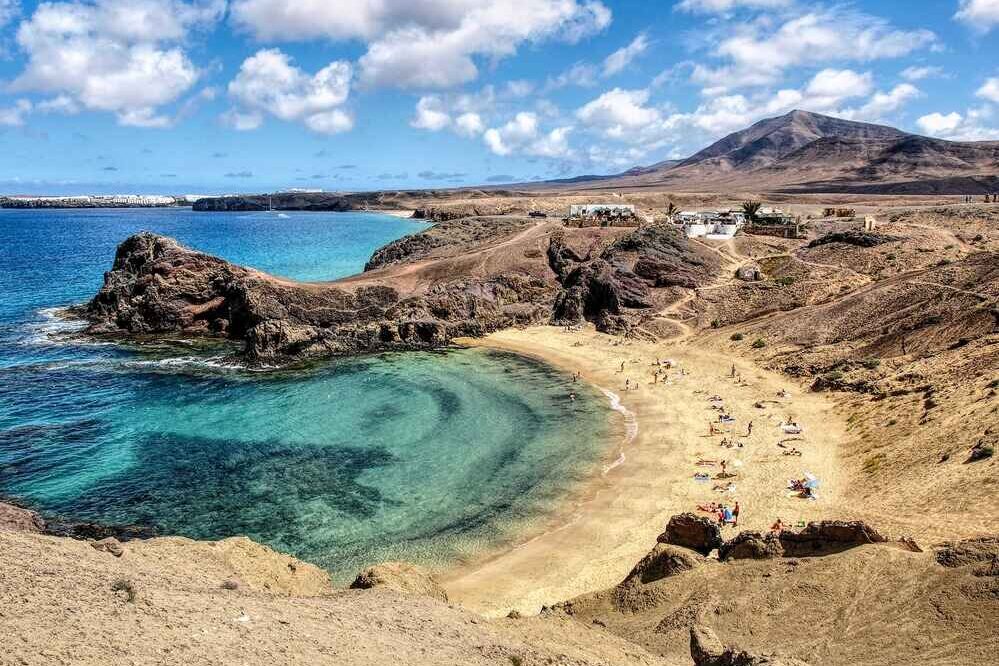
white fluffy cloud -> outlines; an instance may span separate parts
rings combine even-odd
[[[477,113],[472,112],[468,112],[458,116],[455,120],[455,131],[462,136],[471,137],[481,135],[485,130],[485,124],[481,116]]]
[[[13,20],[20,12],[20,4],[18,0],[0,0],[0,27],[2,27]]]
[[[638,142],[644,140],[650,132],[655,132],[663,117],[662,112],[658,109],[647,105],[651,93],[647,89],[629,90],[614,88],[581,107],[576,113],[577,118],[587,126],[597,131],[606,138],[618,140]]]
[[[302,123],[310,129],[319,133],[332,134],[352,129],[352,117],[340,108],[348,98],[352,76],[352,66],[346,61],[335,61],[311,75],[295,66],[289,56],[277,49],[265,49],[258,52],[243,62],[237,75],[228,87],[229,96],[235,101],[238,110],[226,117],[236,129],[255,129],[261,125],[263,113],[285,121]]]
[[[42,3],[17,30],[17,43],[27,56],[26,68],[12,83],[13,90],[46,92],[67,96],[87,109],[113,112],[123,125],[160,127],[170,125],[171,119],[160,112],[160,107],[175,101],[190,89],[200,77],[200,72],[180,46],[194,27],[215,22],[224,10],[224,1],[190,2],[178,0],[98,0],[92,3],[76,2]]]
[[[449,113],[445,108],[442,98],[436,95],[421,97],[417,104],[414,118],[410,121],[411,127],[433,131],[439,131],[451,125],[452,119]]]
[[[987,32],[999,24],[999,0],[960,0],[959,10],[955,15],[956,19],[965,23],[980,32]]]
[[[771,85],[779,81],[786,70],[798,66],[816,65],[827,62],[846,61],[864,62],[903,56],[936,43],[936,36],[928,30],[898,30],[881,18],[841,9],[811,11],[776,23],[769,19],[752,22],[741,26],[733,26],[724,32],[713,55],[725,62],[717,66],[698,64],[693,68],[692,80],[704,86],[709,94],[723,94],[736,87]]]
[[[816,74],[805,89],[804,96],[810,100],[809,106],[819,108],[829,108],[845,98],[862,96],[870,93],[873,88],[873,78],[870,72],[861,74],[849,69],[824,69]]]
[[[676,9],[687,12],[705,14],[713,13],[713,14],[730,12],[740,8],[763,9],[771,9],[790,6],[794,0],[683,0],[676,5]]]
[[[995,103],[999,104],[999,77],[993,77],[986,80],[984,84],[977,90],[976,95],[979,97]]]
[[[622,71],[637,57],[646,51],[649,44],[645,33],[637,35],[634,40],[627,45],[615,51],[604,60],[603,67],[603,76],[611,76]]]
[[[922,131],[928,135],[949,140],[971,141],[982,140],[994,140],[999,139],[999,129],[990,126],[993,119],[992,108],[986,107],[969,109],[963,114],[956,112],[944,114],[936,112],[922,116],[917,120],[917,124]]]
[[[916,81],[943,76],[944,72],[942,68],[937,66],[910,66],[901,71],[901,76],[909,81]]]
[[[568,135],[573,130],[571,126],[557,127],[547,132],[541,131],[536,113],[520,112],[502,126],[486,130],[483,135],[484,142],[495,155],[506,156],[518,154],[551,158],[567,158],[571,153],[568,143]]]
[[[477,58],[497,59],[514,54],[521,44],[552,39],[574,42],[604,29],[611,21],[611,11],[598,0],[413,0],[409,2],[387,2],[383,0],[353,0],[349,3],[324,0],[234,0],[231,13],[234,21],[259,39],[273,41],[294,41],[324,38],[334,40],[358,39],[367,42],[367,52],[359,59],[359,78],[364,84],[425,88],[443,88],[469,82],[478,76]]]
[[[14,105],[6,108],[0,108],[0,126],[18,127],[24,125],[26,116],[32,111],[33,105],[29,100],[21,99],[16,101]]]

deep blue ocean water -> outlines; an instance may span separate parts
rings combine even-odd
[[[96,292],[121,240],[140,229],[171,235],[189,246],[285,277],[304,280],[331,279],[359,271],[376,247],[422,228],[422,224],[382,215],[354,213],[196,213],[188,209],[0,211],[0,493],[69,519],[152,525],[163,533],[210,539],[241,534],[326,567],[342,582],[367,563],[401,558],[438,567],[498,546],[544,518],[576,482],[595,471],[607,422],[603,398],[557,371],[518,356],[482,350],[390,354],[334,361],[295,371],[255,372],[219,364],[223,350],[163,345],[136,347],[82,342],[53,311],[86,300]]]

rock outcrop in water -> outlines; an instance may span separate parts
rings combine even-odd
[[[559,225],[522,218],[473,218],[440,225],[377,250],[363,274],[330,283],[299,283],[270,276],[185,247],[169,238],[141,232],[121,243],[99,294],[83,309],[91,335],[146,335],[180,334],[230,339],[245,342],[245,354],[251,362],[270,363],[396,349],[424,349],[445,346],[455,337],[478,336],[512,326],[591,319],[604,330],[628,330],[632,313],[645,311],[657,302],[657,288],[701,281],[709,269],[676,232],[660,227],[639,230],[615,240],[621,232],[609,232],[609,245],[597,258],[581,257],[569,245]]]
[[[295,360],[382,350],[432,348],[447,344],[455,336],[478,336],[503,327],[546,321],[554,288],[544,280],[514,273],[479,278],[458,276],[406,292],[378,281],[319,284],[296,283],[279,279],[184,247],[172,239],[142,232],[121,243],[100,291],[85,309],[90,334],[154,334],[175,333],[221,337],[245,341],[248,359],[258,362]]]

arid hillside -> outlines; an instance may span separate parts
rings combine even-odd
[[[719,251],[732,256],[732,266],[754,263],[763,269],[763,279],[751,283],[729,278],[710,288],[699,290],[687,314],[701,331],[696,341],[750,357],[761,364],[807,381],[815,391],[828,391],[850,422],[849,438],[841,448],[852,474],[852,495],[861,514],[894,529],[935,536],[976,533],[995,529],[999,498],[996,461],[992,454],[999,440],[999,206],[967,208],[930,208],[889,212],[874,233],[857,232],[857,223],[831,221],[815,224],[811,241],[790,241],[744,236]]]
[[[667,189],[692,192],[712,192],[735,190],[805,193],[930,194],[985,194],[999,190],[999,142],[954,142],[911,134],[891,127],[839,119],[797,109],[783,116],[761,120],[748,128],[730,134],[687,159],[632,169],[619,175],[553,183],[566,189]]]

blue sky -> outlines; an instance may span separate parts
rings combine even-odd
[[[801,0],[234,0],[83,0],[46,2],[0,0],[0,193],[132,192],[236,192],[302,187],[342,190],[444,187],[610,172],[686,155],[761,118],[801,108],[848,118],[891,124],[910,131],[956,140],[999,140],[999,0],[808,2]]]

